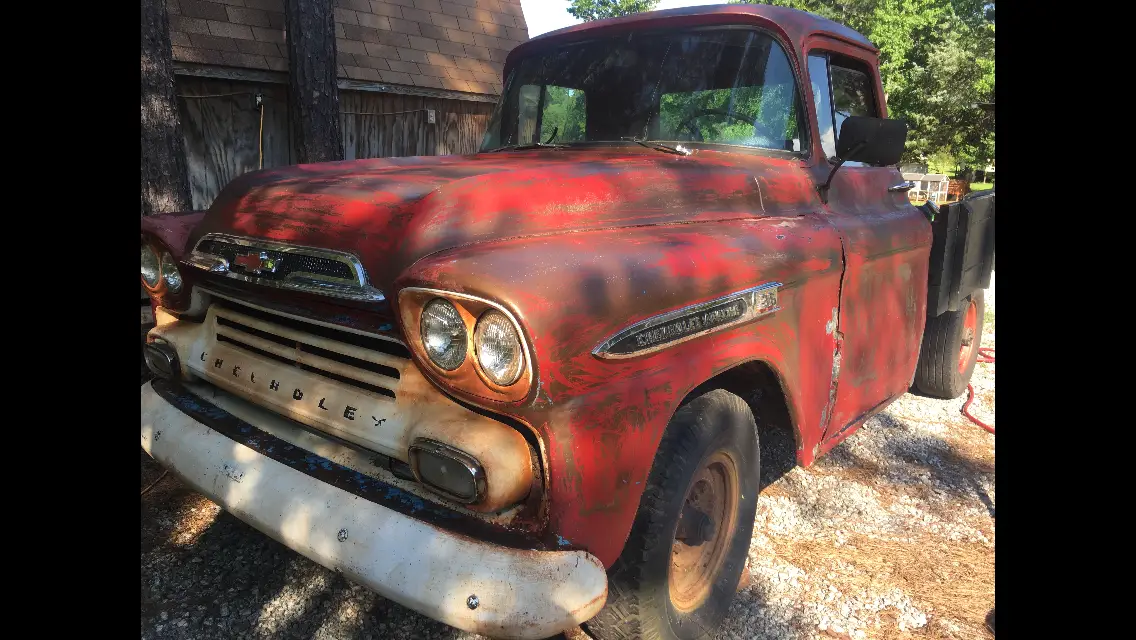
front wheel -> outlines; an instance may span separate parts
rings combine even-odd
[[[717,388],[694,399],[677,411],[662,437],[632,529],[621,555],[609,572],[609,593],[606,607],[584,627],[596,640],[625,640],[633,638],[689,640],[711,637],[724,618],[737,589],[746,562],[754,522],[760,474],[760,462],[756,424],[748,405],[734,394]]]
[[[965,392],[972,376],[979,350],[984,312],[984,301],[983,290],[978,289],[967,298],[963,307],[957,311],[948,311],[939,316],[927,320],[915,378],[915,387],[924,394],[943,399],[953,399]]]

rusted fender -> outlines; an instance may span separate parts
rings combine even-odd
[[[149,235],[155,237],[164,245],[169,248],[176,259],[181,260],[187,255],[190,249],[186,246],[191,233],[204,217],[206,211],[189,211],[153,215],[141,218],[141,231],[144,236]]]
[[[842,245],[834,229],[819,215],[738,220],[586,232],[482,244],[437,254],[419,262],[397,283],[397,287],[426,285],[491,298],[508,306],[519,319],[535,350],[537,385],[527,402],[493,407],[535,427],[545,443],[549,472],[550,526],[568,546],[589,550],[608,566],[618,557],[632,522],[663,430],[683,397],[697,385],[725,369],[753,359],[766,361],[780,376],[803,452],[809,452],[819,440],[832,371],[833,331],[827,329],[838,303]],[[645,318],[769,282],[781,282],[780,311],[750,323],[703,336],[647,356],[604,361],[591,353],[596,346],[621,329]]]

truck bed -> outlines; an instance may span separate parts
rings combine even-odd
[[[989,287],[994,261],[995,236],[994,232],[995,190],[974,192],[957,202],[941,204],[937,209],[927,206],[932,215],[933,239],[930,257],[928,292],[928,316],[932,317],[961,308],[963,302],[973,291]]]

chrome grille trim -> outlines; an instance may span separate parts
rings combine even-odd
[[[373,393],[382,388],[381,396],[396,397],[403,368],[409,363],[409,359],[308,333],[248,315],[230,307],[214,304],[210,310],[213,334],[233,348],[274,359]]]
[[[383,292],[369,285],[364,268],[357,257],[349,253],[319,248],[293,245],[258,239],[211,232],[200,239],[186,262],[194,267],[229,278],[268,287],[299,291],[358,301],[377,302],[386,300]],[[286,263],[288,270],[281,278],[240,272],[231,257],[219,253],[219,246],[230,245],[235,256],[266,255],[270,252]],[[205,251],[203,247],[214,250]],[[321,273],[321,261],[324,266]]]
[[[290,313],[251,302],[247,300],[210,288],[200,287],[201,291],[214,298],[259,312],[266,313],[293,321],[364,337],[383,340],[399,345],[405,349],[407,344],[402,340],[391,336],[350,327]],[[405,356],[409,359],[409,355]]]

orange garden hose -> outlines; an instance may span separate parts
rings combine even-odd
[[[260,100],[259,110],[260,110],[259,130],[258,137],[258,169],[263,169],[263,155],[264,107],[263,100]]]
[[[989,425],[975,417],[968,410],[974,398],[974,392],[973,385],[968,383],[967,391],[968,397],[960,412],[971,421],[990,433],[994,435],[995,431],[993,426]],[[988,363],[995,363],[995,348],[979,348],[977,362]]]

